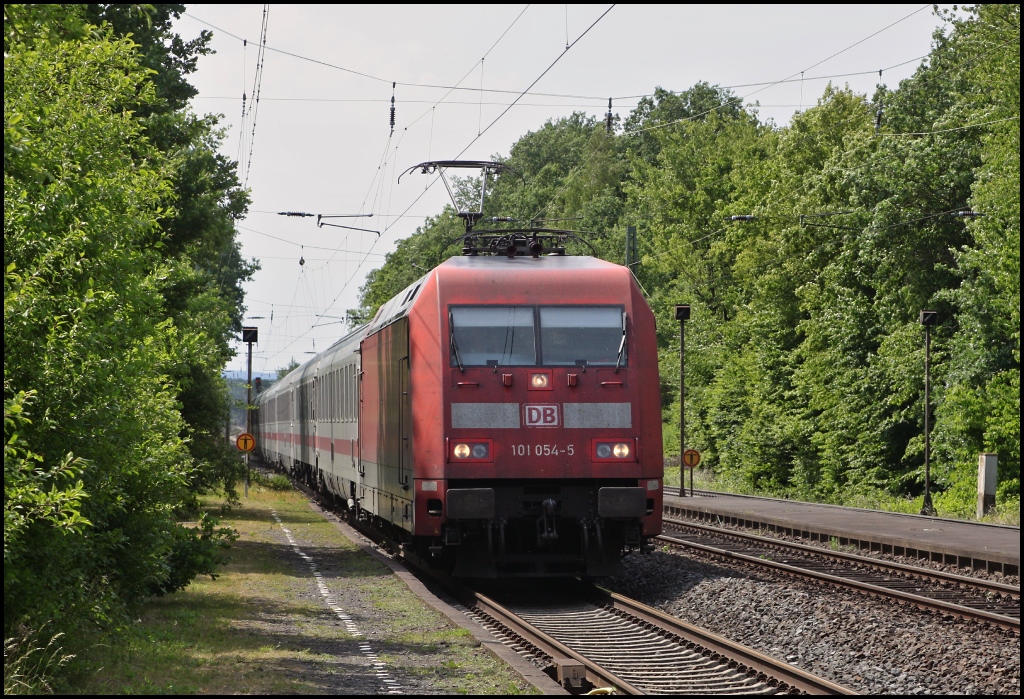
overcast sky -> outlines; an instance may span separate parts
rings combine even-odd
[[[433,178],[415,173],[396,181],[400,172],[426,159],[483,159],[506,154],[517,138],[551,120],[580,110],[602,119],[612,96],[613,112],[623,117],[656,87],[681,91],[700,81],[729,87],[749,105],[759,102],[760,117],[784,126],[797,110],[813,105],[829,81],[870,95],[879,80],[892,87],[911,74],[929,50],[933,31],[942,25],[929,5],[766,5],[748,6],[650,5],[415,5],[270,5],[266,13],[266,45],[259,82],[257,68],[265,5],[189,5],[176,30],[186,39],[211,28],[216,55],[201,58],[191,80],[200,92],[193,105],[198,113],[223,113],[224,153],[237,160],[253,200],[248,218],[238,224],[243,255],[259,259],[262,268],[247,286],[247,324],[259,327],[259,344],[254,349],[253,371],[271,371],[326,348],[343,333],[345,309],[355,308],[366,273],[382,264],[385,254],[449,201],[442,186],[426,188]],[[317,227],[314,218],[279,217],[279,210],[321,214],[370,214],[374,217],[332,220],[381,233]],[[396,112],[394,135],[388,122],[393,81]],[[260,102],[243,120],[242,94],[250,108],[257,89]],[[228,369],[245,368],[245,353],[241,350]],[[509,105],[543,73],[537,84],[510,109]]]

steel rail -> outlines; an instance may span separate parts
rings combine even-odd
[[[474,590],[466,590],[477,610],[490,617],[546,654],[555,662],[562,658],[574,660],[585,668],[586,678],[594,687],[612,687],[621,692],[632,695],[640,695],[645,693],[622,678],[573,650],[550,635],[544,632],[494,600]]]
[[[888,598],[915,605],[920,608],[970,619],[984,621],[1020,634],[1020,619],[916,594],[850,578],[757,557],[710,545],[693,542],[662,534],[657,540],[673,545],[692,549],[713,555],[735,560],[761,568],[770,568],[780,572],[821,582],[827,582],[841,587],[850,588],[872,595]]]
[[[707,532],[722,536],[749,541],[762,545],[780,549],[787,549],[870,567],[883,572],[896,572],[940,582],[997,594],[1018,599],[1020,598],[1020,587],[980,578],[975,578],[917,566],[882,560],[856,554],[817,547],[748,533],[725,529],[700,523],[664,518],[663,523]]]
[[[606,604],[668,631],[689,642],[693,643],[784,683],[792,688],[808,694],[821,695],[851,695],[857,692],[802,670],[788,663],[726,639],[639,602],[600,588],[596,588]]]
[[[593,610],[585,621],[579,612],[577,624],[566,624],[564,617],[571,614],[558,606],[546,611],[533,610],[525,614],[477,591],[461,589],[468,597],[466,604],[514,639],[518,644],[530,646],[556,667],[577,663],[585,669],[585,677],[595,688],[610,687],[620,693],[636,695],[654,693],[799,693],[833,695],[856,694],[852,690],[809,673],[790,664],[728,640],[636,601],[598,587],[581,583],[576,594]],[[603,647],[600,653],[575,648],[558,637],[585,637],[601,645],[599,635],[609,633],[609,629],[595,630],[598,615],[636,629],[650,637],[645,643],[627,642],[628,648]],[[700,661],[697,668],[668,664],[669,677],[665,677],[667,645]],[[593,656],[614,654],[620,667],[627,669],[633,679],[624,678],[621,673]],[[540,626],[552,627],[558,631],[546,630]],[[679,687],[691,681],[692,687]],[[524,617],[540,619],[535,623]]]

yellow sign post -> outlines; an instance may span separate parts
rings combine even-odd
[[[245,453],[253,452],[256,444],[256,441],[253,435],[249,433],[241,433],[236,440],[236,445],[239,450]]]
[[[683,453],[681,459],[682,465],[690,469],[690,495],[692,498],[694,494],[693,479],[693,473],[696,466],[700,463],[701,457],[700,452],[694,449],[686,449]],[[683,475],[681,471],[680,476],[680,489],[684,491],[683,484]]]

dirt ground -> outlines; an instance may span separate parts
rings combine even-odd
[[[242,505],[225,514],[222,521],[240,534],[229,553],[230,561],[216,580],[199,579],[182,592],[156,599],[145,608],[122,645],[106,646],[83,658],[82,680],[65,691],[88,693],[170,693],[481,694],[515,694],[535,691],[508,667],[485,650],[473,636],[421,601],[385,564],[364,552],[344,535],[339,525],[311,506],[300,493],[255,487]]]

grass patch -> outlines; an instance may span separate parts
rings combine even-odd
[[[250,483],[253,487],[276,491],[289,491],[294,489],[289,479],[284,475],[272,473],[267,474],[259,470],[253,469],[250,474]]]
[[[379,683],[357,644],[366,639],[351,637],[317,592],[308,569],[298,566],[270,511],[272,507],[300,543],[303,552],[314,557],[323,573],[350,601],[339,602],[354,617],[361,614],[364,633],[371,623],[387,634],[370,642],[397,679],[414,677],[441,693],[522,693],[526,686],[504,665],[482,650],[467,632],[452,628],[438,613],[422,604],[384,565],[360,551],[335,526],[309,507],[303,496],[290,488],[286,491],[260,482],[242,504],[224,514],[223,523],[236,529],[240,536],[228,554],[230,560],[217,580],[197,580],[180,592],[150,601],[129,628],[113,642],[97,643],[77,658],[72,672],[58,691],[87,694],[220,693],[376,693]],[[363,600],[361,609],[352,600]]]

